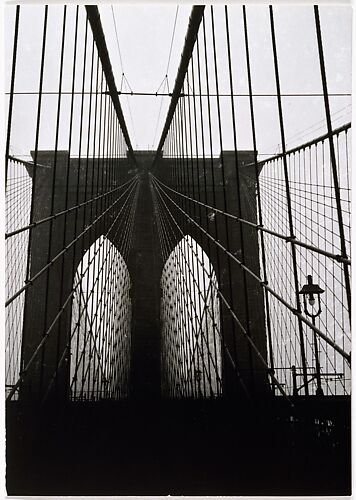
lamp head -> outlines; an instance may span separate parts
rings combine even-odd
[[[325,292],[323,291],[325,290],[321,289],[319,285],[313,283],[312,280],[312,276],[308,274],[307,280],[308,282],[303,287],[299,293],[300,294],[305,295],[309,295],[309,302],[312,306],[315,302],[314,295],[320,295]],[[313,304],[310,302],[314,300]]]
[[[319,315],[321,311],[320,296],[325,291],[318,285],[312,282],[312,275],[308,275],[307,280],[307,284],[304,285],[300,291],[299,294],[303,295],[304,303],[307,315],[315,317]],[[319,309],[317,313],[312,314],[307,311],[306,300],[307,299],[310,306],[313,307],[316,302],[315,296],[317,296],[319,305]]]

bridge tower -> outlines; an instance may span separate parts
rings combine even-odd
[[[28,364],[41,341],[46,340],[46,345],[42,355],[31,366],[20,389],[20,398],[25,401],[34,401],[41,400],[50,387],[49,394],[55,395],[55,399],[61,401],[68,399],[69,395],[70,338],[71,328],[71,304],[73,296],[74,277],[79,263],[90,246],[102,235],[106,235],[119,252],[124,252],[119,238],[113,237],[114,232],[109,230],[115,217],[122,207],[119,184],[123,184],[133,177],[135,171],[129,158],[116,159],[108,158],[99,160],[70,158],[68,151],[37,151],[37,159],[36,174],[33,185],[33,212],[34,220],[43,220],[48,217],[48,222],[36,225],[32,228],[32,239],[30,249],[30,273],[32,277],[42,272],[35,285],[26,289],[23,328],[22,351],[23,367]],[[104,190],[110,184],[119,201],[107,216],[100,216],[108,207],[108,197]],[[109,166],[114,162],[116,174],[109,180]],[[64,217],[51,218],[51,213],[65,212],[71,209]],[[29,175],[33,177],[33,167],[28,163],[27,168]],[[48,268],[48,272],[43,274],[43,268]],[[58,321],[57,315],[60,310],[61,316]]]
[[[201,229],[192,222],[189,227],[189,235],[197,241],[209,258],[218,276],[218,286],[221,293],[234,308],[238,320],[247,331],[259,351],[267,359],[267,341],[265,323],[263,291],[258,282],[247,274],[245,291],[243,269],[238,265],[231,265],[230,258],[217,250],[208,237],[214,223],[217,241],[225,248],[229,248],[240,259],[243,246],[246,259],[245,263],[256,275],[260,277],[260,252],[257,232],[247,224],[243,225],[240,232],[239,223],[232,218],[225,225],[225,218],[220,216],[218,211],[226,211],[233,216],[238,216],[238,196],[240,191],[240,218],[257,225],[256,190],[256,174],[253,151],[239,151],[235,158],[235,151],[223,151],[219,158],[214,158],[210,169],[205,166],[203,160],[196,160],[194,168],[193,179],[200,179],[200,193],[195,193],[195,199],[204,200],[207,191],[206,202],[219,210],[198,217]],[[223,396],[229,399],[239,395],[245,398],[247,392],[260,396],[266,396],[269,392],[267,373],[260,363],[242,331],[238,331],[231,317],[231,312],[221,303],[221,330],[224,334],[224,341],[227,349],[223,350]],[[160,155],[152,170],[159,180],[169,184],[173,173],[175,158],[165,158]],[[228,358],[227,352],[235,352],[236,366],[232,366]],[[171,252],[182,237],[177,231],[175,239],[171,240]],[[193,196],[192,192],[185,191],[185,195]],[[241,377],[240,381],[236,375],[237,369]],[[237,184],[237,168],[240,188]],[[175,214],[179,220],[178,208]],[[190,213],[193,220],[195,214]],[[245,389],[241,384],[242,379]]]
[[[138,171],[140,178],[140,191],[131,252],[127,263],[132,283],[133,326],[132,331],[132,397],[139,398],[160,398],[160,279],[164,264],[159,243],[149,182],[149,173],[151,169],[164,180],[169,175],[173,161],[162,158],[153,167],[154,153],[149,151],[135,151],[137,170],[133,169],[128,159],[120,160],[119,171],[121,183]],[[55,317],[62,299],[68,296],[72,290],[75,270],[85,252],[100,234],[104,234],[108,222],[104,220],[92,231],[88,231],[80,248],[73,246],[66,251],[62,259],[56,261],[49,269],[48,286],[50,301],[46,301],[47,287],[45,274],[34,291],[30,286],[26,294],[23,352],[25,366],[33,353],[34,347],[40,343],[44,322],[49,326]],[[249,332],[260,352],[266,355],[266,338],[262,290],[254,279],[247,280],[247,293],[243,294],[243,270],[238,266],[228,267],[229,259],[220,258],[205,239],[201,245],[218,272],[219,289],[235,306],[237,316],[242,325],[247,325],[246,310],[250,311]],[[65,223],[63,219],[54,222],[50,232],[48,225],[41,225],[33,230],[30,262],[33,276],[48,262],[48,252],[55,256],[62,250],[63,238],[68,245],[85,227],[85,211],[81,207],[76,218],[74,213],[67,216]],[[268,385],[266,371],[259,369],[258,361],[241,333],[236,333],[228,311],[222,307],[222,328],[228,348],[237,352],[237,367],[248,390],[266,394]],[[70,330],[70,307],[66,307],[65,313],[56,326],[60,330],[46,346],[44,367],[39,364],[33,366],[29,384],[22,387],[21,397],[32,399],[41,386],[47,387],[67,344]],[[216,208],[223,211],[226,198],[228,212],[237,216],[237,192],[234,152],[225,151],[214,163]],[[45,151],[38,154],[39,165],[35,187],[34,208],[37,220],[49,215],[53,178],[54,152]],[[241,151],[238,156],[240,177],[242,218],[253,223],[257,223],[255,197],[253,151]],[[56,164],[55,212],[65,209],[66,197],[68,206],[75,206],[78,171],[75,159],[70,160],[69,190],[66,189],[66,169],[68,161],[68,152],[57,152]],[[236,220],[229,221],[227,229],[222,218],[217,219],[217,229],[220,243],[225,246],[229,245],[237,255],[241,255],[241,237]],[[256,231],[243,227],[243,237],[249,268],[259,277],[259,249]],[[223,360],[224,397],[233,397],[242,389],[228,360]],[[68,377],[69,356],[66,356],[56,380],[56,393],[68,398]],[[83,199],[85,185],[83,170],[79,175],[82,181],[79,188],[79,203]],[[208,191],[213,192],[212,176],[207,176]],[[223,160],[225,169],[225,181],[221,176],[221,164]],[[197,175],[202,176],[202,164],[197,166]],[[197,231],[192,227],[191,236],[198,239]],[[65,280],[61,286],[61,275]]]

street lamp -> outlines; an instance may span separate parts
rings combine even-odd
[[[304,285],[299,294],[303,295],[303,299],[305,314],[310,317],[311,317],[314,328],[315,326],[315,318],[321,314],[321,301],[320,297],[324,290],[320,288],[320,286],[314,283],[313,284],[312,276],[308,274],[307,279],[307,284]],[[319,356],[318,345],[318,341],[316,333],[313,328],[314,346],[315,353],[316,373],[316,378],[317,384],[316,395],[323,395],[323,391],[321,385],[321,378]],[[315,296],[317,297],[317,308],[315,312],[314,309],[316,301]]]

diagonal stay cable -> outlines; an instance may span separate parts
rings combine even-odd
[[[153,190],[154,202],[158,209],[159,216],[162,220],[159,220],[161,226],[168,226],[163,221],[163,211],[159,209],[159,205],[156,199],[156,194]],[[194,285],[197,286],[199,295],[202,300],[206,303],[208,297],[201,293],[199,285],[193,274],[192,278]],[[214,317],[211,311],[209,309],[206,311],[214,324]],[[182,257],[185,263],[189,268],[189,263],[184,253]],[[207,293],[208,296],[209,289],[211,286],[211,278],[209,274],[209,285]],[[212,357],[212,361],[215,371],[217,368],[215,362]],[[179,270],[183,275],[184,273],[179,262]],[[173,230],[168,219],[168,225],[173,233]],[[207,339],[203,335],[204,339],[207,347],[208,347]],[[195,310],[195,306],[192,300],[190,305],[193,305],[193,309]],[[199,264],[203,265],[200,259],[198,259]],[[218,330],[215,325],[214,327],[214,332]],[[163,242],[161,239],[161,244],[163,248]],[[165,233],[166,239],[168,237]],[[208,355],[211,355],[210,351]],[[205,314],[207,313],[203,313],[203,315]],[[194,330],[194,325],[193,328]]]
[[[24,286],[20,289],[5,302],[5,308],[10,304],[40,277],[46,271],[63,255],[78,241],[89,231],[90,231],[93,225],[97,224],[99,220],[103,218],[120,200],[127,192],[131,188],[129,187],[114,202],[87,227],[73,240],[67,245],[54,257],[35,275],[31,278],[26,281]],[[135,181],[137,176],[135,176],[131,182]]]
[[[113,239],[115,239],[117,234],[120,234],[121,240],[127,243],[130,236],[130,229],[133,225],[133,215],[136,209],[139,185],[137,184],[137,188],[134,196],[134,200],[131,206],[131,215],[127,218],[122,216],[121,220],[125,220],[126,224],[125,229],[119,232],[120,226],[118,226],[114,235]],[[80,356],[76,363],[75,372],[72,379],[71,388],[75,384],[79,367],[88,341],[87,337]],[[73,331],[69,339],[67,344],[62,356],[58,364],[56,372],[53,376],[53,380],[57,374],[58,369],[64,361],[65,357],[65,353],[70,347],[71,342],[74,336],[77,326]],[[95,285],[99,278],[99,275],[108,258],[106,254],[106,256],[102,263],[101,268],[95,281],[84,305],[88,304],[90,298],[93,294]],[[82,383],[81,396],[83,393],[83,386],[85,381],[87,370],[83,377]],[[83,309],[79,315],[78,322],[83,314]],[[99,300],[98,305],[103,301],[103,295]],[[121,212],[117,215],[121,215],[122,209]],[[125,203],[127,204],[128,199]],[[97,253],[96,251],[94,258]],[[109,277],[108,273],[107,280]],[[119,218],[117,216],[116,220]],[[93,260],[91,258],[91,263]],[[83,277],[79,278],[82,279]]]
[[[122,58],[119,41],[117,29],[117,27],[115,15],[113,5],[111,5],[111,8],[114,25],[117,45],[120,61],[122,73],[123,74],[124,72]]]
[[[313,325],[313,323],[306,318],[287,302],[266,283],[244,264],[234,255],[225,248],[220,242],[215,239],[201,226],[193,219],[160,187],[159,188],[171,203],[201,231],[230,258],[243,269],[263,287],[268,291],[291,311],[296,316],[304,323],[312,329],[320,337],[332,347],[350,363],[351,361],[351,355],[347,353],[337,344],[333,341],[323,332]],[[157,179],[151,174],[150,174],[154,181]]]
[[[170,48],[167,66],[166,71],[166,77],[167,77],[171,59],[173,45],[176,27],[178,14],[179,9],[179,5],[177,5],[176,10],[174,23],[172,35],[171,39]]]
[[[167,208],[165,211],[160,209],[160,205],[157,199],[156,193],[151,184],[151,189],[158,222],[158,227],[163,260],[167,260],[169,252],[166,243],[165,239],[168,239],[172,244],[172,241],[167,232],[167,226],[173,233],[174,231],[168,218],[165,222],[163,213],[167,213]],[[221,386],[221,381],[217,366],[217,360],[214,359],[209,348],[208,342],[202,330],[201,332],[208,351],[208,364],[211,359],[217,377],[217,381]],[[214,316],[208,307],[203,314],[203,315],[207,313],[213,322],[214,338],[215,340],[215,332],[221,339],[221,335],[215,323]],[[199,284],[193,274],[192,278],[194,285],[198,287],[198,291],[200,298],[204,301],[206,301],[206,297],[199,288]],[[185,265],[189,268],[189,263],[184,252],[183,251],[181,256]],[[178,259],[178,263],[179,273],[184,274],[181,264],[181,259]],[[196,311],[195,304],[191,297],[190,302],[192,309]],[[198,256],[197,258],[198,264],[203,265]],[[209,283],[212,278],[209,273]],[[192,323],[193,330],[195,330],[194,324]],[[176,262],[173,263],[176,269]],[[168,242],[168,246],[175,246],[171,245]],[[194,252],[193,252],[196,257],[198,255]],[[203,368],[206,368],[205,364]],[[188,339],[187,338],[189,344],[189,337]]]
[[[65,210],[58,212],[52,215],[40,220],[32,222],[32,223],[5,234],[5,239],[9,238],[24,231],[28,230],[67,214],[73,211],[76,211],[85,206],[93,203],[108,196],[113,194],[129,184],[132,180],[126,182],[113,189],[95,197],[91,199],[69,208]]]
[[[57,367],[52,377],[44,399],[45,399],[51,387],[66,356],[66,352],[69,350],[71,342],[78,327],[80,321],[83,315],[84,309],[88,304],[94,292],[95,286],[99,279],[100,274],[108,258],[108,254],[107,254],[101,265],[101,267],[91,289],[84,302],[84,306],[78,316],[77,323],[70,336]],[[104,243],[101,243],[94,253],[87,265],[85,272],[80,276],[77,284],[73,289],[70,295],[66,300],[65,305],[68,305],[68,299],[74,295],[76,289],[81,283],[89,268],[94,261]],[[122,207],[104,237],[107,237],[113,227],[121,215],[131,196],[133,189],[132,189],[129,196],[125,201]],[[80,363],[89,338],[88,336],[80,356],[76,363],[76,366],[71,387],[75,381]],[[126,230],[121,231],[121,240],[124,240],[128,232],[128,227],[130,227],[129,220],[126,224]],[[116,230],[113,239],[119,234],[120,224]],[[121,216],[121,221],[126,219]],[[102,302],[102,296],[98,303]],[[137,197],[137,188],[136,190],[136,199]],[[139,186],[136,183],[136,188]]]
[[[41,341],[33,353],[31,357],[22,371],[19,378],[7,397],[7,400],[10,400],[19,387],[24,378],[26,373],[29,369],[33,363],[36,358],[42,347],[47,341],[51,332],[58,320],[61,316],[68,305],[77,288],[81,282],[81,279],[73,288],[71,292],[65,301],[54,319],[44,335],[43,336]],[[118,218],[121,214],[123,207],[119,212],[110,226],[106,234],[108,234]],[[129,196],[138,183],[136,182],[131,189]],[[106,211],[99,217],[100,218],[104,215]],[[72,241],[70,245],[74,244]],[[116,200],[115,204],[118,202]],[[58,254],[59,259],[60,254]],[[109,209],[113,207],[111,206]]]
[[[283,396],[289,401],[290,401],[288,396],[279,382],[271,371],[263,356],[262,355],[250,336],[248,336],[246,331],[230,305],[218,287],[217,284],[212,282],[214,287],[238,326],[241,332],[244,337],[249,343],[255,352],[262,364],[265,368],[273,380]],[[157,192],[165,207],[177,228],[180,233],[184,236],[184,235],[178,223],[173,215],[163,200],[160,192],[157,189]],[[165,195],[190,221],[194,223],[193,219],[182,209],[174,203],[174,201],[161,190]],[[235,363],[228,348],[225,343],[223,337],[224,347],[228,355],[230,361],[235,369]],[[193,252],[196,256],[201,263],[199,258],[192,245],[189,245]],[[152,174],[150,174],[154,184],[155,180]],[[203,268],[203,272],[207,273],[207,269]],[[198,227],[204,232],[205,232],[201,227],[197,224]],[[208,233],[207,234],[211,239],[212,237]]]
[[[218,214],[229,218],[235,221],[249,226],[254,228],[258,231],[265,232],[272,235],[277,237],[285,241],[290,241],[290,236],[284,235],[275,231],[269,229],[264,226],[247,220],[241,217],[234,215],[188,196],[181,193],[168,186],[161,181],[159,179],[155,178],[158,183],[168,190],[180,197],[188,200],[194,203],[204,207]],[[295,238],[293,240],[295,244],[303,247],[307,249],[328,257],[332,258],[338,262],[342,262],[351,265],[351,260],[340,255],[332,253],[309,244],[301,241]]]
[[[88,375],[90,368],[90,363],[88,363],[86,368],[85,373],[83,373],[82,387],[80,392],[80,396],[82,396],[84,391],[84,384]],[[123,240],[128,234],[130,226],[132,226],[132,218],[130,221],[130,217],[125,218],[126,222],[126,226],[125,233],[121,232],[121,236]],[[137,199],[138,189],[138,185],[136,185],[135,197],[133,202],[131,205],[131,210],[135,211]],[[97,310],[99,305],[103,302],[103,294],[102,294],[97,305]],[[86,345],[85,345],[81,355],[81,358],[83,356]],[[102,265],[102,269],[107,259],[107,255]],[[70,345],[68,344],[65,349],[69,349]],[[99,273],[95,282],[99,280]],[[89,337],[88,337],[85,344],[87,344]],[[77,373],[77,369],[79,365],[76,368],[76,375]],[[93,288],[90,293],[92,295]],[[118,227],[116,232],[118,234]],[[109,277],[109,273],[107,279],[107,281]],[[80,357],[79,362],[79,364],[81,359]],[[87,302],[88,304],[89,298]]]

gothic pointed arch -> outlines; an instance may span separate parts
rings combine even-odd
[[[161,280],[162,297],[161,302],[161,356],[162,390],[164,396],[174,398],[215,398],[222,395],[222,367],[220,317],[220,307],[218,293],[218,281],[212,265],[207,255],[196,241],[190,236],[185,236],[175,247],[168,258],[163,269]]]
[[[127,396],[130,365],[131,323],[131,301],[130,296],[131,280],[125,261],[113,244],[105,236],[100,236],[85,253],[77,268],[74,278],[71,327],[70,394],[72,400],[82,400],[119,399]]]

